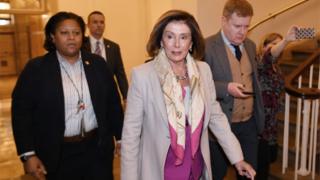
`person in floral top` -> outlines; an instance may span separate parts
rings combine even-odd
[[[276,115],[280,110],[281,105],[280,96],[284,89],[284,79],[281,73],[280,69],[277,64],[278,57],[289,42],[296,40],[295,36],[295,32],[298,27],[292,26],[288,31],[284,39],[279,33],[271,33],[266,35],[261,42],[258,48],[258,59],[257,57],[259,79],[262,92],[262,96],[264,105],[265,117],[265,126],[263,131],[259,136],[258,159],[258,167],[257,174],[256,178],[260,180],[267,180],[269,174],[270,164],[276,160],[277,151],[277,122]]]

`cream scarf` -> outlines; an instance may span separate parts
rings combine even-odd
[[[171,146],[177,157],[176,164],[177,165],[181,164],[183,160],[186,139],[185,134],[187,117],[189,123],[191,127],[191,150],[193,158],[197,151],[199,146],[203,122],[204,108],[204,104],[203,97],[201,93],[199,80],[200,76],[197,64],[193,58],[188,52],[186,59],[186,64],[190,83],[191,95],[191,102],[189,112],[185,112],[184,100],[182,88],[180,84],[177,80],[169,63],[169,61],[163,49],[161,49],[158,55],[154,58],[155,64],[155,69],[159,77],[162,90],[164,96],[167,114],[169,122],[170,135],[171,141]]]

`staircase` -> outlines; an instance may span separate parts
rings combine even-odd
[[[276,162],[272,164],[270,172],[272,173],[270,179],[281,179],[288,180],[294,179],[294,173],[296,150],[295,146],[296,130],[297,102],[297,98],[290,96],[290,108],[289,131],[289,140],[288,167],[286,170],[285,174],[282,174],[282,155],[284,128],[284,111],[278,114],[278,120],[279,124],[278,137],[279,149],[278,158]],[[279,63],[281,69],[285,77],[287,76],[296,68],[309,57],[318,49],[320,48],[320,33],[315,39],[311,40],[304,40],[293,43],[288,46],[285,50],[280,58]],[[317,143],[316,169],[315,179],[320,179],[320,147],[320,121],[318,121],[318,126],[317,130],[318,134]],[[312,179],[311,173],[306,176],[298,176],[298,180],[306,180]],[[308,81],[302,80],[303,88],[308,84]],[[318,67],[320,66],[315,66],[314,71],[318,73]],[[312,83],[317,83],[316,81]]]
[[[279,60],[279,64],[281,68],[281,69],[285,76],[289,74],[294,69],[303,61],[307,59],[309,57],[319,48],[320,48],[320,34],[318,34],[315,39],[311,40],[304,40],[293,42],[287,46],[285,50],[283,51],[282,55]]]

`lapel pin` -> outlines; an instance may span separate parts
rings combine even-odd
[[[85,60],[85,64],[88,65],[90,65],[90,62],[87,60]]]
[[[110,45],[108,43],[107,48],[110,48]]]

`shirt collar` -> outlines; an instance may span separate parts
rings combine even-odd
[[[103,46],[103,38],[97,39],[90,35],[89,36],[91,47],[95,47],[96,46],[96,42],[99,41],[101,46],[102,44]]]
[[[60,63],[64,65],[70,65],[64,57],[57,51],[56,52],[59,63]],[[76,64],[80,63],[82,59],[81,55],[81,51],[79,51],[79,57],[77,61],[74,63]]]
[[[221,35],[224,42],[232,51],[233,53],[234,49],[231,44],[232,44],[228,39],[224,33],[222,29],[221,31]],[[243,44],[242,42],[239,46],[242,51],[244,45]]]

